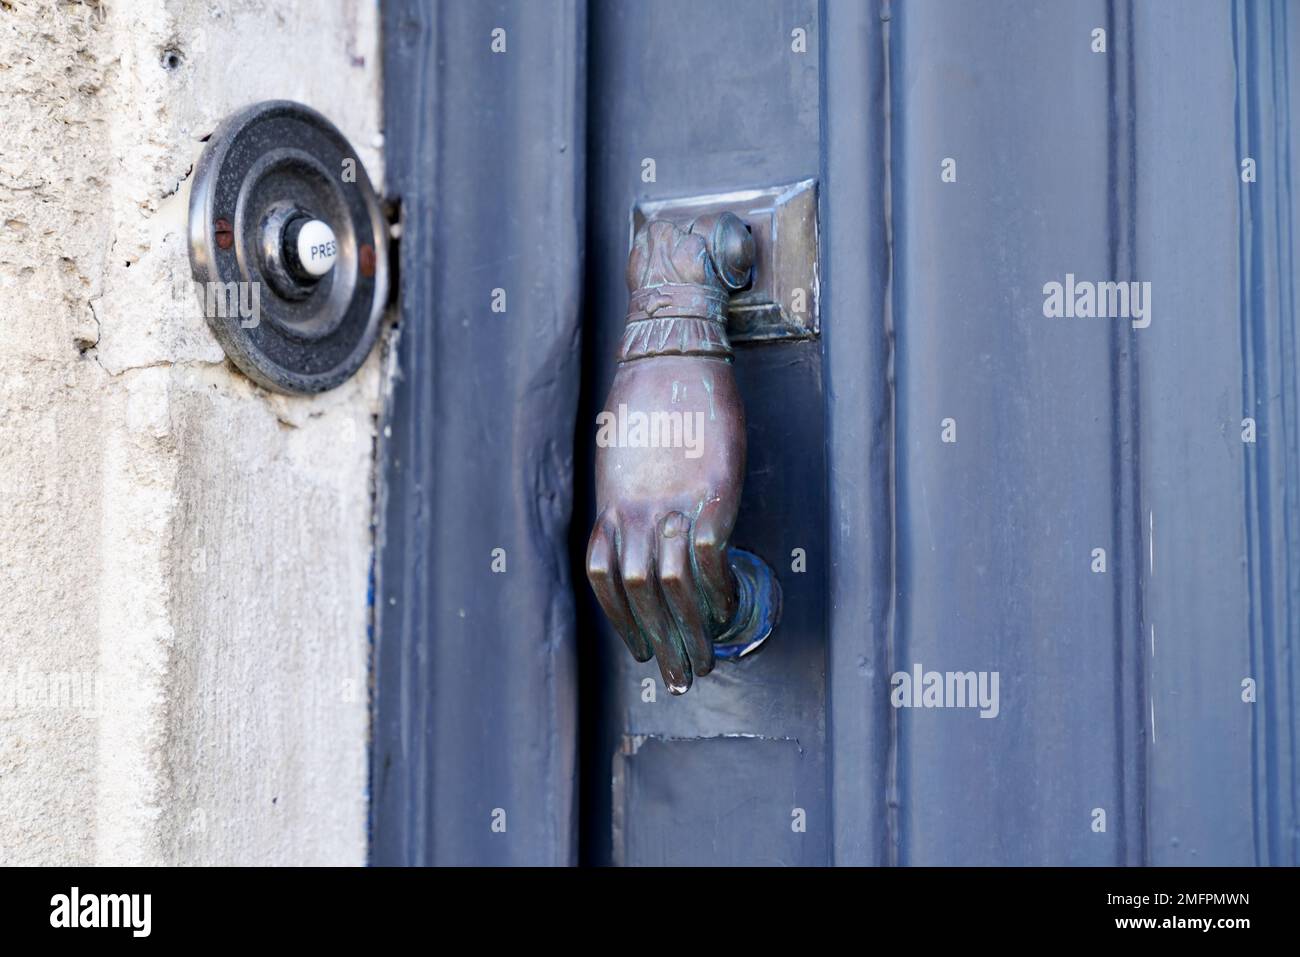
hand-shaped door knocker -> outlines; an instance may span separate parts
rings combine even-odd
[[[754,239],[737,216],[727,212],[702,216],[685,228],[664,220],[649,221],[636,234],[627,269],[630,302],[611,392],[597,420],[596,480],[598,516],[588,545],[587,568],[592,588],[613,625],[639,662],[656,657],[667,687],[676,695],[688,691],[694,678],[711,672],[716,658],[736,658],[755,650],[770,635],[780,611],[780,588],[770,568],[754,554],[727,546],[737,515],[745,468],[746,441],[743,406],[735,381],[726,324],[729,294],[747,286],[754,259]]]

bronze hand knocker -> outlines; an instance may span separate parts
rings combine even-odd
[[[664,220],[649,221],[636,234],[628,264],[629,308],[611,392],[597,420],[597,517],[587,552],[588,576],[602,607],[638,662],[656,656],[666,685],[675,695],[687,692],[694,678],[711,672],[717,657],[741,657],[765,641],[779,615],[780,591],[770,568],[753,554],[727,546],[736,520],[745,469],[746,442],[743,406],[736,386],[726,325],[729,294],[748,284],[754,258],[754,239],[736,215],[726,212],[699,217],[685,228]]]

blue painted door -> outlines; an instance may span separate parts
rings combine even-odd
[[[1300,19],[1285,2],[870,2],[790,0],[387,4],[388,186],[403,208],[402,321],[385,459],[376,590],[375,861],[388,863],[1291,864],[1297,863],[1296,643],[1300,633],[1300,392],[1296,380],[1294,130]],[[592,443],[627,302],[622,277],[635,203],[811,179],[819,186],[821,337],[737,348],[737,371],[748,409],[750,464],[735,542],[769,558],[787,594],[783,622],[759,656],[720,668],[674,699],[607,629],[581,571],[592,514]],[[507,290],[509,309],[492,312],[493,290]]]

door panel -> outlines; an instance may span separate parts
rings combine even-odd
[[[1052,322],[1042,316],[1043,284],[1066,276],[1107,278],[1130,267],[1115,263],[1110,113],[1112,87],[1104,61],[1076,39],[1106,20],[1104,2],[1058,9],[1047,32],[1026,3],[993,31],[975,5],[918,4],[893,20],[895,115],[893,147],[896,278],[896,669],[998,673],[1000,711],[987,720],[972,710],[900,708],[897,725],[900,864],[1121,863],[1141,855],[1125,841],[1141,832],[1124,827],[1140,810],[1124,777],[1139,768],[1136,737],[1141,731],[1132,655],[1141,639],[1123,604],[1134,585],[1133,504],[1124,494],[1136,477],[1128,454],[1134,423],[1125,365],[1111,359],[1135,331],[1114,320]],[[1110,556],[1106,575],[1089,570],[1094,546]],[[1108,809],[1106,832],[1089,832],[1090,811]],[[940,160],[956,157],[958,182],[941,181]],[[962,801],[925,801],[921,795],[958,795]],[[953,442],[944,441],[944,420],[954,422]]]
[[[402,287],[393,384],[380,441],[385,470],[377,501],[379,556],[376,569],[372,861],[382,864],[564,865],[575,861],[577,671],[573,591],[566,548],[573,486],[572,432],[581,374],[578,349],[582,222],[585,5],[573,2],[388,3],[384,12],[388,189],[402,204],[398,264]],[[495,29],[506,30],[506,54],[491,51]]]
[[[667,694],[655,663],[636,664],[597,612],[586,619],[584,653],[599,656],[589,678],[603,688],[588,713],[602,728],[586,750],[590,820],[583,820],[595,860],[647,863],[824,863],[829,860],[825,753],[824,456],[820,342],[810,341],[736,345],[736,370],[747,418],[748,464],[733,545],[752,550],[774,566],[784,592],[784,610],[778,633],[754,657],[721,664],[680,699]],[[591,9],[587,291],[584,333],[589,342],[578,441],[590,456],[596,412],[608,391],[629,297],[623,274],[636,202],[779,185],[817,176],[819,157],[816,8],[809,2],[715,3],[671,2],[652,4],[594,4]],[[791,30],[808,30],[807,53],[793,54]],[[792,572],[791,552],[800,547],[809,557],[805,573]],[[642,182],[643,159],[654,159],[656,181]],[[647,678],[655,688],[654,701],[644,700]],[[611,843],[615,820],[622,819],[619,840]],[[585,530],[594,517],[589,496]],[[649,739],[631,750],[625,741]],[[662,841],[649,836],[662,825]]]
[[[1131,92],[1135,162],[1130,187],[1132,254],[1139,270],[1163,294],[1159,315],[1136,340],[1141,425],[1139,446],[1144,587],[1142,615],[1147,714],[1148,861],[1161,865],[1296,865],[1300,847],[1297,837],[1296,680],[1300,673],[1300,527],[1295,509],[1300,478],[1300,393],[1296,380],[1296,226],[1300,197],[1294,191],[1296,106],[1300,77],[1292,61],[1300,47],[1300,19],[1293,3],[1221,3],[1202,0],[1178,11],[1134,3],[1124,25],[1139,41]],[[1239,173],[1243,156],[1273,171],[1247,185]],[[1256,419],[1259,435],[1254,443],[1242,442],[1243,416]],[[1242,682],[1249,677],[1260,691],[1254,703],[1244,703]]]
[[[759,866],[825,863],[825,825],[814,820],[807,833],[794,829],[791,808],[818,807],[817,796],[804,790],[813,766],[799,740],[750,736],[673,738],[628,736],[613,762],[615,864],[717,866],[722,862],[743,862]]]
[[[1297,486],[1291,230],[1295,208],[1287,175],[1241,182],[1241,157],[1265,155],[1275,170],[1290,169],[1286,47],[1297,36],[1284,4],[1185,4],[1176,12],[1138,3],[1010,4],[995,24],[975,6],[924,1],[900,5],[890,23],[896,404],[896,596],[892,650],[898,665],[999,671],[1003,703],[996,721],[955,710],[901,709],[896,718],[897,861],[920,864],[1237,864],[1295,862],[1282,821],[1294,822],[1293,661],[1278,654],[1294,645],[1297,600],[1294,532],[1277,503],[1293,500]],[[1068,276],[1150,283],[1149,326],[1118,318],[1047,318],[1043,286]],[[1243,415],[1271,422],[1270,441],[1242,442]],[[1242,681],[1268,674],[1270,700],[1244,701]],[[939,178],[944,157],[957,158],[957,182]],[[955,418],[957,442],[940,441],[941,422]],[[1097,27],[1110,38],[1105,56],[1091,47]],[[1097,547],[1107,552],[1104,573],[1094,567]]]

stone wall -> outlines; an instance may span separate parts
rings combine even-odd
[[[269,395],[234,370],[211,335],[189,286],[186,234],[189,176],[204,139],[231,110],[265,98],[293,98],[321,110],[351,139],[378,189],[383,176],[376,4],[356,0],[121,0],[114,2],[0,1],[0,863],[362,863],[366,849],[368,629],[374,434],[384,381],[382,344],[356,378],[333,392],[307,399]]]

